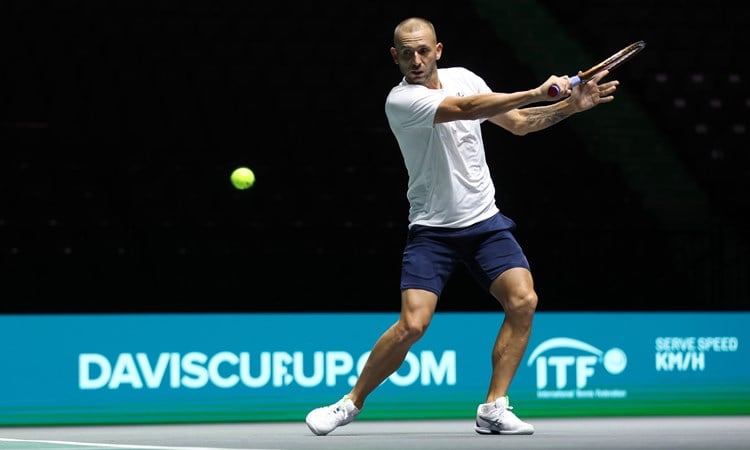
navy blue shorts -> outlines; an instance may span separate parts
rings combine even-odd
[[[445,285],[459,264],[464,264],[483,289],[488,292],[492,281],[509,268],[522,267],[529,269],[529,264],[525,255],[512,233],[516,223],[500,213],[479,223],[463,228],[445,228],[414,225],[409,230],[402,260],[400,290],[415,288],[430,291],[440,296]]]

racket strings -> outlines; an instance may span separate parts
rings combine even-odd
[[[624,53],[613,60],[610,64],[606,65],[607,69],[612,69],[618,66],[624,62],[628,60],[643,49],[643,45],[637,45],[624,51]]]
[[[645,41],[638,41],[621,50],[595,66],[586,71],[582,76],[582,81],[586,81],[588,80],[598,73],[604,70],[611,70],[615,68],[631,58],[645,47]]]

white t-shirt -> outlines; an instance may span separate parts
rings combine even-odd
[[[448,96],[461,96],[493,92],[480,77],[464,67],[437,69],[442,89],[430,89],[421,85],[409,84],[404,80],[390,91],[386,99],[385,110],[390,127],[399,144],[408,174],[409,228],[415,224],[451,228],[465,227],[486,219],[499,212],[495,202],[495,189],[486,160],[480,125],[484,120],[466,120],[434,124],[434,117],[440,103]]]

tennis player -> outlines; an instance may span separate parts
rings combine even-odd
[[[607,71],[602,72],[586,83],[572,88],[568,77],[550,76],[540,87],[512,93],[494,93],[481,77],[463,67],[437,69],[443,49],[431,22],[422,18],[408,18],[396,26],[390,52],[404,77],[386,97],[385,112],[391,129],[399,145],[408,174],[407,198],[410,204],[408,234],[402,258],[400,317],[378,338],[355,386],[336,403],[311,410],[305,420],[313,434],[324,435],[354,420],[362,412],[367,396],[401,366],[409,350],[427,330],[446,282],[459,264],[465,265],[481,287],[497,299],[504,312],[504,318],[492,350],[492,367],[486,398],[477,408],[475,431],[481,434],[534,434],[534,427],[516,417],[509,402],[508,391],[528,344],[538,299],[526,255],[512,233],[515,223],[500,212],[495,200],[495,190],[486,159],[480,125],[486,120],[518,136],[543,130],[575,114],[612,101],[618,81],[601,82]],[[553,84],[560,88],[560,94],[551,99],[548,93]]]

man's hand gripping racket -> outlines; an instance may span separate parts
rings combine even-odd
[[[612,70],[626,61],[630,59],[638,53],[645,47],[646,43],[641,40],[627,46],[601,62],[578,75],[570,77],[571,87],[572,88],[581,83],[585,83],[599,73],[605,70]],[[557,97],[560,93],[560,88],[554,84],[548,90],[548,96],[552,98]]]

